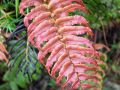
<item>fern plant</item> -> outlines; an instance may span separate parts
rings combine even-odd
[[[105,66],[104,62],[101,60],[102,54],[95,50],[94,46],[93,48],[93,43],[86,37],[91,36],[93,36],[93,33],[89,26],[88,22],[87,21],[82,15],[78,15],[70,16],[69,15],[70,12],[74,12],[76,10],[80,10],[80,12],[82,12],[89,13],[89,12],[86,8],[82,0],[22,0],[20,4],[20,13],[24,15],[25,15],[24,22],[24,23],[27,28],[29,42],[35,47],[39,50],[38,56],[38,60],[43,64],[48,71],[49,75],[53,77],[56,81],[56,83],[62,87],[62,89],[72,90],[80,88],[83,90],[89,89],[96,90],[101,90],[102,88],[102,75],[104,75],[104,71],[102,67],[103,66]],[[29,6],[31,10],[29,13],[25,14],[25,9],[29,8]]]
[[[31,46],[27,40],[26,28],[25,27],[23,23],[24,22],[20,22],[17,26],[13,33],[9,36],[5,42],[5,38],[2,36],[6,36],[5,35],[2,31],[0,34],[0,62],[4,60],[5,61],[6,61],[9,67],[7,68],[6,64],[4,63],[0,63],[1,69],[1,73],[4,73],[4,75],[0,76],[1,80],[0,78],[1,82],[3,82],[0,86],[0,90],[24,90],[22,89],[26,90],[29,83],[33,80],[35,80],[39,78],[41,74],[41,66],[36,57],[37,57],[37,53],[36,55],[37,50]],[[8,52],[7,52],[3,43],[7,44],[7,48]],[[10,55],[10,59],[9,57]]]
[[[0,29],[0,61],[6,61],[6,63],[8,63],[9,55],[8,51],[6,49],[5,45],[3,43],[5,39],[5,38],[2,34]]]
[[[33,75],[37,75],[39,73],[40,75],[40,71],[39,71],[35,68],[40,68],[40,64],[38,63],[36,62],[38,62],[36,58],[37,56],[35,48],[32,47],[29,43],[26,37],[27,36],[26,31],[26,29],[23,23],[24,22],[20,22],[17,26],[17,27],[11,35],[7,40],[6,42],[9,47],[8,49],[11,56],[10,60],[9,61],[9,67],[12,71],[12,68],[19,68],[16,70],[15,71],[17,75],[22,72],[24,76],[27,76],[30,82],[32,80],[31,78],[35,76]]]

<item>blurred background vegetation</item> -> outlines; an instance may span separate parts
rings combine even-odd
[[[59,88],[55,83],[53,79],[51,79],[44,69],[42,65],[37,61],[36,57],[38,52],[35,48],[31,46],[27,40],[26,28],[23,24],[22,19],[23,21],[23,16],[19,14],[19,4],[20,0],[0,0],[0,43],[3,43],[4,45],[7,49],[9,53],[9,56],[6,55],[6,58],[8,58],[10,63],[8,64],[4,62],[1,59],[0,64],[0,90],[59,90]],[[92,40],[97,43],[101,43],[104,44],[111,49],[110,53],[105,50],[102,51],[106,54],[107,54],[107,59],[106,63],[108,64],[108,68],[106,71],[106,77],[104,78],[103,89],[104,90],[120,90],[120,0],[83,0],[87,7],[90,12],[88,15],[84,14],[83,14],[85,18],[89,21],[89,23],[95,34],[93,39]],[[75,11],[74,14],[82,14],[78,11]]]

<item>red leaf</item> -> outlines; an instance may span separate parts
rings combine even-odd
[[[26,15],[25,16],[24,22],[26,26],[28,29],[28,38],[32,45],[36,47],[39,51],[38,56],[39,61],[45,66],[51,76],[55,78],[57,83],[61,85],[62,89],[68,88],[66,89],[71,90],[72,90],[76,89],[80,87],[84,90],[89,88],[93,88],[94,90],[101,89],[102,78],[101,73],[104,74],[104,72],[100,66],[102,63],[104,66],[104,61],[100,60],[100,56],[101,54],[95,50],[93,46],[91,41],[85,37],[84,38],[84,34],[93,35],[93,33],[88,24],[87,20],[82,16],[78,15],[72,16],[68,16],[69,12],[73,12],[73,11],[78,9],[82,11],[87,13],[88,11],[82,1],[83,0],[42,0],[44,1],[36,0],[25,0],[27,1],[22,1],[20,5],[20,10],[22,14],[24,10],[27,7],[31,6],[35,6],[36,7],[31,10],[31,12]],[[66,79],[63,83],[63,78],[67,78]]]

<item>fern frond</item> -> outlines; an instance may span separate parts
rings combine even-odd
[[[10,56],[9,55],[8,51],[6,50],[6,46],[4,44],[5,39],[4,35],[1,31],[0,29],[0,61],[5,61],[8,65],[9,60],[8,60]]]
[[[82,1],[83,0],[30,0],[22,1],[20,5],[20,12],[25,15],[24,22],[28,30],[28,38],[31,44],[36,47],[39,51],[38,56],[38,60],[45,66],[48,71],[49,74],[54,78],[55,78],[57,83],[60,84],[63,89],[68,88],[66,89],[71,90],[78,89],[79,87],[83,90],[92,88],[96,90],[101,90],[102,88],[101,83],[102,85],[102,76],[104,73],[103,68],[102,70],[101,65],[104,65],[104,62],[100,59],[101,55],[100,53],[96,51],[92,45],[93,44],[90,40],[85,37],[85,34],[92,36],[93,34],[92,30],[90,28],[86,19],[82,16],[78,15],[72,16],[68,16],[70,12],[74,12],[75,10],[79,10],[82,12],[88,13],[89,12],[86,8]],[[27,14],[25,14],[24,11],[27,7],[32,7],[30,6],[35,7]]]
[[[9,55],[8,52],[3,44],[3,43],[0,42],[0,60],[2,60],[6,61],[7,64],[9,62],[8,57],[9,59]]]
[[[9,68],[12,69],[14,68],[12,67],[16,67],[19,68],[15,70],[17,70],[16,72],[17,76],[21,71],[25,76],[28,76],[28,79],[31,80],[32,80],[31,77],[32,79],[32,75],[34,75],[36,71],[36,67],[39,68],[40,68],[40,64],[38,62],[36,58],[37,56],[35,49],[31,46],[27,40],[26,35],[26,30],[24,25],[23,24],[22,22],[11,35],[7,41],[7,43],[9,46],[9,52],[11,56],[9,64]],[[16,36],[19,39],[17,40],[16,41]]]

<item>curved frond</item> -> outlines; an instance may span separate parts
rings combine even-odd
[[[94,49],[93,44],[89,39],[84,36],[87,35],[92,37],[93,33],[89,26],[87,21],[83,16],[79,15],[72,16],[68,16],[70,12],[74,12],[75,10],[79,10],[82,12],[88,13],[88,11],[82,1],[83,0],[31,0],[25,0],[27,1],[22,1],[20,5],[20,11],[23,15],[24,14],[23,10],[29,6],[34,6],[31,11],[27,14],[25,15],[24,22],[28,30],[28,38],[31,44],[36,47],[39,51],[38,56],[38,60],[45,66],[49,73],[63,89],[68,88],[66,89],[71,90],[78,89],[79,87],[83,90],[92,88],[96,90],[101,90],[102,88],[101,83],[102,85],[102,75],[100,74],[104,74],[104,72],[100,65],[105,63],[100,59],[101,55],[101,54]]]
[[[27,78],[30,80],[32,80],[31,77],[32,79],[32,75],[34,75],[36,71],[36,67],[39,68],[40,68],[40,64],[38,62],[36,58],[37,56],[35,48],[32,47],[27,40],[26,35],[27,34],[26,31],[25,26],[23,24],[22,22],[11,35],[9,39],[8,38],[7,43],[9,46],[9,52],[11,56],[9,63],[9,65],[10,69],[14,69],[15,67],[19,69],[16,69],[16,74],[18,75],[19,72],[23,72],[21,73],[29,77]],[[16,38],[17,36],[18,40]],[[38,74],[37,72],[36,74]]]

